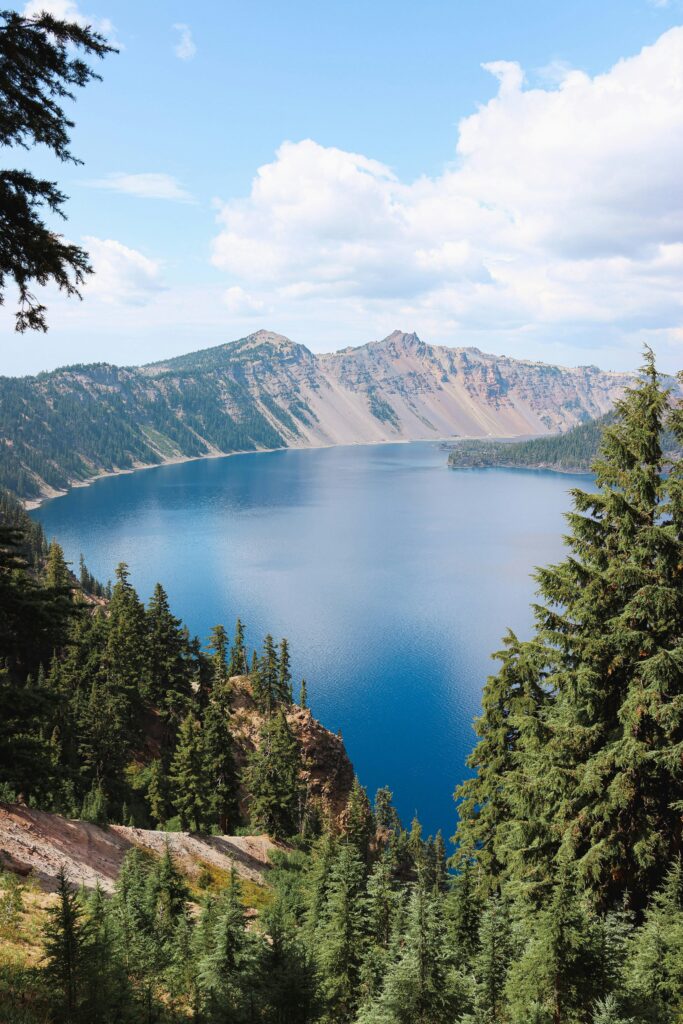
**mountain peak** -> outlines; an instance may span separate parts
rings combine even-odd
[[[273,345],[277,347],[285,347],[294,344],[291,340],[285,336],[267,329],[260,329],[244,339],[244,342],[256,344],[256,345],[265,343]]]
[[[412,348],[422,344],[421,340],[415,332],[409,333],[396,329],[379,343],[383,345],[392,344],[399,344],[406,348]]]

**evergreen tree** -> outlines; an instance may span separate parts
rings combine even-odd
[[[78,1018],[82,1005],[88,951],[88,927],[76,895],[70,886],[64,865],[61,865],[57,878],[57,905],[49,909],[45,935],[45,955],[47,975],[59,993],[58,1011],[61,1019],[70,1022]]]
[[[301,756],[298,742],[289,727],[284,711],[280,709],[278,713],[267,719],[261,729],[258,747],[249,758],[243,777],[244,784],[250,796],[250,817],[252,824],[263,829],[275,839],[294,835],[299,827],[303,790],[301,778]]]
[[[365,864],[369,862],[371,841],[374,835],[374,820],[366,790],[361,785],[358,779],[355,775],[348,801],[346,812],[345,831],[348,841],[354,844]]]
[[[280,703],[279,678],[280,671],[278,657],[272,636],[268,634],[264,639],[263,652],[258,662],[255,677],[253,683],[253,691],[256,704],[261,713],[269,716],[273,714],[278,703]]]
[[[291,704],[293,699],[292,690],[292,678],[290,668],[290,660],[289,645],[287,640],[283,638],[280,644],[278,662],[278,683],[277,692],[279,702],[286,704]]]
[[[205,769],[205,746],[200,721],[190,713],[180,725],[177,746],[172,760],[170,776],[173,802],[179,813],[183,829],[191,828],[197,832],[201,831],[207,815],[209,795],[206,788]]]
[[[474,962],[474,970],[476,981],[475,1010],[475,1021],[479,1024],[501,1024],[507,1017],[505,1003],[505,984],[512,955],[512,941],[509,909],[503,899],[496,895],[490,897],[481,917],[478,940],[478,950]]]
[[[255,965],[256,961],[253,941],[247,932],[244,908],[241,902],[241,890],[234,870],[227,889],[220,900],[212,919],[209,940],[209,950],[199,963],[199,981],[204,1000],[206,1017],[211,1022],[256,1020],[251,1014],[254,996]]]
[[[229,833],[237,823],[239,816],[237,802],[237,776],[233,753],[233,741],[230,729],[230,696],[229,685],[226,678],[223,682],[214,684],[210,700],[204,714],[203,728],[204,768],[204,775],[209,793],[208,804],[210,816],[219,826],[223,833]]]
[[[230,676],[237,676],[246,675],[248,671],[247,659],[244,639],[244,626],[238,617],[236,624],[234,637],[230,652],[230,661],[229,672]]]
[[[147,639],[146,643],[148,670],[141,683],[145,697],[159,707],[167,724],[166,745],[169,746],[169,737],[187,713],[191,702],[192,663],[188,643],[187,633],[180,621],[171,612],[167,595],[162,585],[157,582],[145,613]]]
[[[73,583],[64,555],[63,549],[57,541],[53,539],[49,546],[45,570],[45,577],[47,586],[61,590],[68,590],[72,587]]]
[[[84,59],[91,56],[102,58],[113,50],[102,35],[81,24],[60,19],[46,12],[34,17],[26,17],[14,11],[3,11],[0,17],[0,62],[3,72],[0,82],[0,107],[4,112],[0,127],[0,144],[4,148],[46,145],[59,160],[79,163],[70,152],[69,131],[73,126],[61,104],[65,98],[74,99],[72,89],[99,77]],[[63,217],[63,205],[66,199],[55,183],[37,178],[26,170],[5,170],[0,173],[0,205],[3,211],[0,251],[0,305],[4,302],[7,281],[13,281],[19,292],[19,306],[15,315],[17,331],[47,330],[46,310],[33,293],[34,286],[52,283],[68,295],[78,295],[78,288],[92,271],[87,254],[83,249],[67,241],[42,219],[43,208]]]
[[[325,1008],[324,1020],[339,1022],[350,1021],[358,1004],[360,984],[360,974],[365,944],[363,887],[366,866],[354,845],[346,845],[341,847],[332,867],[326,901],[322,910],[322,917],[316,933],[316,953]]]
[[[308,699],[306,679],[302,679],[301,682],[299,700],[299,706],[303,709],[308,709]]]

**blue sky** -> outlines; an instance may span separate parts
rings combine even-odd
[[[130,3],[113,0],[31,0],[28,11],[43,7],[99,25],[122,49],[102,65],[103,82],[90,85],[78,98],[73,146],[84,167],[59,166],[46,154],[5,154],[6,164],[23,163],[57,179],[70,197],[67,233],[88,246],[97,272],[79,304],[48,293],[52,327],[47,336],[12,337],[10,293],[0,325],[3,339],[0,373],[25,373],[75,361],[141,362],[233,339],[260,327],[279,330],[319,351],[364,342],[395,329],[415,330],[427,340],[555,361],[631,368],[643,339],[652,342],[667,369],[679,369],[682,344],[683,202],[678,176],[683,163],[683,8],[677,0],[574,0],[375,2]]]

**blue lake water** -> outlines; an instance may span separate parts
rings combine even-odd
[[[157,579],[167,588],[174,611],[203,639],[218,621],[232,628],[238,614],[247,625],[248,639],[255,646],[268,631],[290,639],[295,677],[306,676],[312,711],[332,730],[340,729],[359,776],[372,795],[380,785],[390,785],[404,821],[418,813],[428,833],[441,827],[448,837],[454,829],[453,788],[466,775],[465,759],[473,743],[472,719],[478,713],[483,682],[494,666],[490,659],[508,625],[523,635],[529,632],[534,584],[529,575],[534,567],[562,557],[563,514],[570,507],[569,488],[589,480],[537,471],[501,470],[448,471],[446,453],[432,443],[264,453],[180,464],[102,480],[47,503],[34,513],[76,566],[81,551],[98,579],[111,579],[116,563],[126,560],[139,593],[147,600]]]

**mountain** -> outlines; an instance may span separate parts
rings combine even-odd
[[[474,348],[450,348],[426,344],[417,335],[396,331],[383,340],[329,354],[314,354],[304,346],[269,331],[260,331],[238,341],[140,367],[121,368],[107,364],[77,365],[26,378],[0,378],[0,485],[27,500],[55,494],[102,474],[170,461],[251,450],[452,437],[519,436],[563,431],[606,412],[631,378],[627,374],[606,372],[593,367],[568,368],[485,354]]]

